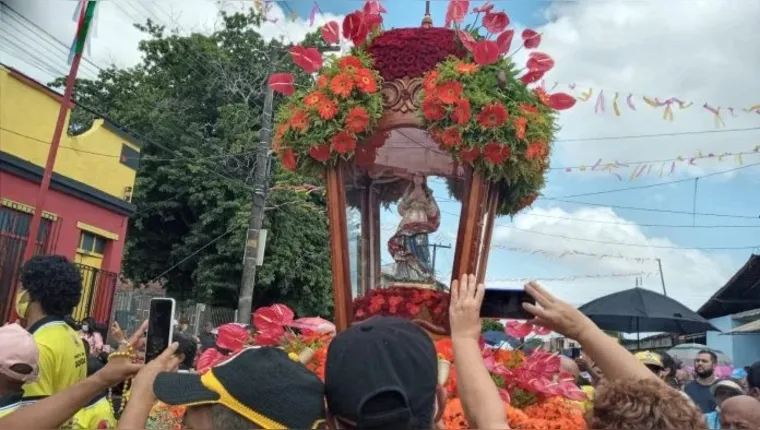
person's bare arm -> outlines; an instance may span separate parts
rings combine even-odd
[[[536,300],[537,305],[526,303],[522,304],[526,310],[535,316],[534,323],[578,341],[585,352],[599,368],[606,379],[616,379],[631,378],[660,380],[656,375],[639,362],[634,356],[614,339],[606,334],[576,308],[563,301],[556,298],[538,284],[531,282],[525,286],[526,292]]]
[[[119,383],[139,370],[141,366],[137,364],[133,364],[127,359],[115,359],[110,362],[102,369],[93,375],[63,391],[57,393],[33,404],[18,409],[12,413],[0,419],[0,428],[6,429],[17,428],[36,428],[47,429],[58,428],[75,415],[77,411],[86,406],[93,398],[107,389]]]
[[[453,281],[451,289],[450,319],[456,371],[460,376],[457,381],[458,390],[464,411],[472,428],[493,429],[509,429],[503,402],[497,388],[486,367],[480,350],[479,341],[481,330],[480,310],[484,295],[484,286],[476,284],[476,278],[472,275],[464,275],[460,281]]]

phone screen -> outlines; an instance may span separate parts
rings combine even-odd
[[[522,303],[526,302],[531,303],[535,303],[534,299],[526,293],[523,287],[502,287],[486,286],[484,298],[481,309],[480,316],[484,318],[525,319],[531,319],[533,316],[522,308]]]
[[[173,299],[163,298],[151,299],[146,344],[145,361],[146,363],[156,358],[168,347],[171,342],[172,338],[175,303]]]

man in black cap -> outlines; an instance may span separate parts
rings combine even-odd
[[[184,420],[185,428],[202,429],[214,428],[237,429],[253,428],[272,429],[306,429],[325,428],[324,386],[317,376],[299,362],[291,360],[285,352],[276,348],[248,348],[201,375],[197,374],[166,372],[158,374],[153,385],[153,390],[157,399],[169,405],[189,405]]]
[[[418,326],[408,320],[388,317],[374,317],[337,335],[330,344],[327,356],[325,374],[325,392],[328,408],[337,428],[378,429],[432,429],[441,418],[445,405],[445,391],[437,383],[437,355],[432,339]]]

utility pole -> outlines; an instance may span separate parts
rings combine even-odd
[[[243,266],[243,272],[239,297],[237,319],[239,323],[247,324],[251,323],[252,307],[252,301],[256,278],[256,264],[260,248],[259,239],[259,233],[262,226],[266,199],[268,191],[268,173],[272,135],[272,123],[274,91],[269,86],[265,99],[262,126],[260,133],[260,141],[257,148],[253,184],[251,213],[244,251]],[[274,72],[277,63],[272,57],[270,74]]]
[[[663,292],[663,293],[667,298],[667,292],[665,284],[662,266],[660,258],[657,258],[658,265],[661,281]]]
[[[438,248],[445,249],[451,249],[451,245],[445,245],[437,243],[434,243],[427,246],[432,247],[433,251],[432,260],[432,272],[435,277],[436,271],[436,264],[437,250]]]

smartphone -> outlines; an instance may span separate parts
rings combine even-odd
[[[150,301],[149,319],[146,342],[145,361],[147,363],[156,358],[171,344],[173,336],[174,322],[174,317],[176,306],[175,300],[171,298],[155,298]]]
[[[524,287],[498,286],[486,286],[480,316],[484,318],[519,319],[530,319],[534,316],[524,310],[522,304],[526,302],[534,304],[535,300],[525,292]]]

